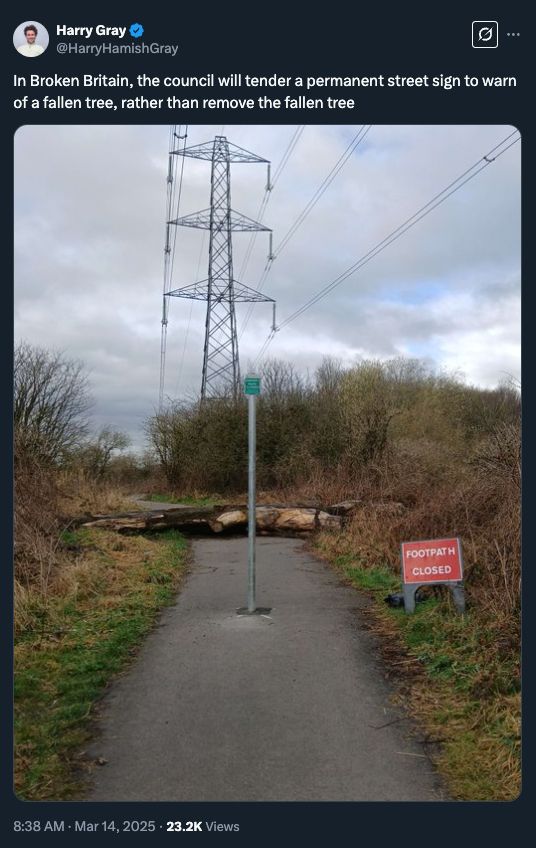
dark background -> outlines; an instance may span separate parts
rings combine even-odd
[[[207,4],[191,6],[152,3],[147,6],[83,6],[19,6],[20,13],[6,15],[3,50],[5,90],[3,145],[5,168],[13,168],[13,134],[22,124],[81,124],[262,123],[514,124],[522,132],[523,170],[523,277],[524,381],[524,424],[525,512],[530,509],[531,419],[531,339],[533,240],[533,78],[528,67],[536,48],[536,37],[519,3],[502,4],[502,11],[492,4],[478,3],[401,7],[328,4],[300,8],[262,4],[213,9]],[[524,790],[519,800],[509,803],[307,803],[121,804],[20,802],[12,793],[11,653],[12,633],[10,621],[12,522],[10,410],[13,342],[11,282],[5,279],[1,341],[3,414],[2,487],[2,645],[5,662],[2,683],[1,833],[12,833],[12,820],[73,820],[134,819],[222,821],[240,823],[240,833],[227,835],[227,841],[282,842],[317,836],[324,842],[361,844],[436,843],[443,837],[462,843],[512,837],[521,827],[521,815],[530,813],[532,760],[528,748],[531,738],[529,701],[530,677],[526,670],[530,655],[530,541],[525,538],[524,586],[525,602],[524,635]],[[276,89],[213,90],[201,89],[63,89],[11,88],[13,74],[115,74],[194,75],[211,73],[219,74],[351,76],[468,74],[517,77],[517,88],[440,89],[426,88],[301,89],[305,96],[354,98],[359,106],[353,110],[283,111],[144,111],[13,110],[14,97],[63,94],[67,97],[147,96],[256,97],[262,94],[283,99],[286,92]],[[135,21],[144,24],[144,39],[76,39],[82,43],[167,43],[180,45],[176,57],[146,54],[110,56],[56,55],[55,43],[72,39],[56,35],[56,24],[128,26]],[[33,16],[47,27],[51,39],[47,52],[33,63],[18,55],[11,44],[15,27]],[[472,20],[499,21],[498,49],[472,49],[471,38]],[[122,834],[124,840],[173,842],[186,838],[197,843],[205,836],[160,832],[156,834]],[[16,844],[64,841],[72,835],[39,832],[12,835]],[[3,192],[9,234],[3,249],[12,260],[12,195]],[[113,834],[96,833],[92,839],[109,840]],[[505,36],[512,31],[522,33],[518,39]],[[91,838],[80,834],[74,840]]]

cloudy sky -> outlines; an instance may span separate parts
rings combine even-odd
[[[95,400],[95,426],[110,424],[130,433],[137,446],[143,446],[143,423],[158,404],[165,206],[169,126],[25,126],[15,136],[15,338],[62,351],[86,364]],[[419,357],[476,385],[491,387],[520,372],[520,145],[515,145],[328,296],[278,332],[265,355],[292,361],[299,370],[312,372],[325,355],[338,356],[346,365],[364,358]],[[262,290],[277,301],[278,324],[365,254],[514,130],[506,126],[373,126],[272,265]],[[306,126],[271,193],[263,221],[273,229],[274,251],[357,133],[360,126]],[[165,394],[176,399],[199,392],[206,304],[170,299]],[[297,128],[293,126],[227,126],[222,129],[229,140],[271,161],[274,174]],[[204,231],[178,228],[172,288],[207,278],[208,240]],[[256,219],[264,194],[267,168],[258,164],[232,165],[232,208]],[[237,307],[242,372],[254,360],[268,334],[272,318],[270,305],[258,304],[244,329],[248,305]],[[266,260],[268,236],[259,232],[244,268],[251,235],[237,232],[233,241],[235,276],[250,287],[258,287]],[[185,159],[180,212],[181,216],[209,206],[210,163]],[[189,126],[188,145],[213,140],[222,126]]]

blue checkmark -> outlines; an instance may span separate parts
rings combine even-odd
[[[144,31],[144,26],[139,23],[133,23],[130,27],[129,31],[131,36],[135,38],[139,38],[143,35]]]

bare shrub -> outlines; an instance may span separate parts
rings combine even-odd
[[[335,360],[326,359],[311,381],[302,380],[289,365],[273,359],[265,364],[257,421],[257,471],[259,488],[280,497],[326,504],[350,498],[361,502],[346,532],[335,542],[367,564],[387,563],[399,570],[399,545],[402,540],[459,535],[463,541],[468,592],[472,603],[494,615],[504,614],[514,622],[519,610],[520,542],[520,471],[519,392],[512,384],[488,391],[466,385],[453,375],[433,373],[420,361],[401,358],[387,362],[365,361],[346,370]],[[177,407],[152,420],[153,443],[171,482],[177,489],[226,492],[245,490],[247,465],[246,404],[223,399],[205,404],[194,403]]]
[[[476,448],[470,464],[474,470],[474,488],[483,494],[487,518],[487,532],[480,544],[482,555],[480,563],[485,583],[491,587],[490,599],[495,610],[519,615],[521,583],[521,509],[520,498],[521,476],[521,435],[519,423],[498,423],[489,436]]]
[[[108,474],[114,455],[114,451],[124,451],[130,444],[130,438],[124,433],[111,427],[103,427],[95,438],[83,444],[81,448],[71,457],[71,461],[83,468],[87,474],[101,480]]]
[[[355,470],[366,464],[380,459],[387,447],[389,426],[392,420],[399,412],[398,406],[392,383],[383,364],[375,361],[365,361],[345,372],[341,380],[340,399],[340,409],[345,443],[344,454],[349,465]]]
[[[14,419],[15,459],[17,463],[23,457],[31,458],[33,462],[49,465],[62,463],[74,449],[78,448],[87,432],[88,426],[86,414],[91,405],[86,377],[82,365],[76,361],[65,358],[61,353],[53,352],[22,342],[15,348],[14,365]]]
[[[146,431],[151,445],[158,459],[170,485],[178,485],[184,476],[190,455],[190,435],[192,431],[191,422],[195,413],[193,408],[185,404],[174,404],[167,409],[153,416],[146,424]]]
[[[510,480],[517,489],[520,485],[521,479],[521,435],[519,423],[504,422],[495,425],[489,436],[481,443],[475,451],[471,461],[474,467],[478,469],[485,476],[501,477]]]
[[[57,512],[58,520],[62,527],[68,525],[71,520],[103,513],[133,509],[133,504],[129,499],[124,487],[113,480],[101,480],[89,474],[82,468],[71,468],[60,470],[56,475],[58,496],[57,501]]]
[[[21,585],[28,586],[32,584],[39,586],[42,593],[46,595],[56,560],[58,545],[58,528],[57,511],[59,494],[53,472],[36,464],[18,462],[15,475],[14,504],[15,543],[14,548],[15,578]]]

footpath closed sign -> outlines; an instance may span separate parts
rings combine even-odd
[[[460,538],[455,538],[421,541],[403,542],[401,546],[403,583],[408,584],[415,584],[457,582],[463,580],[463,570]]]

